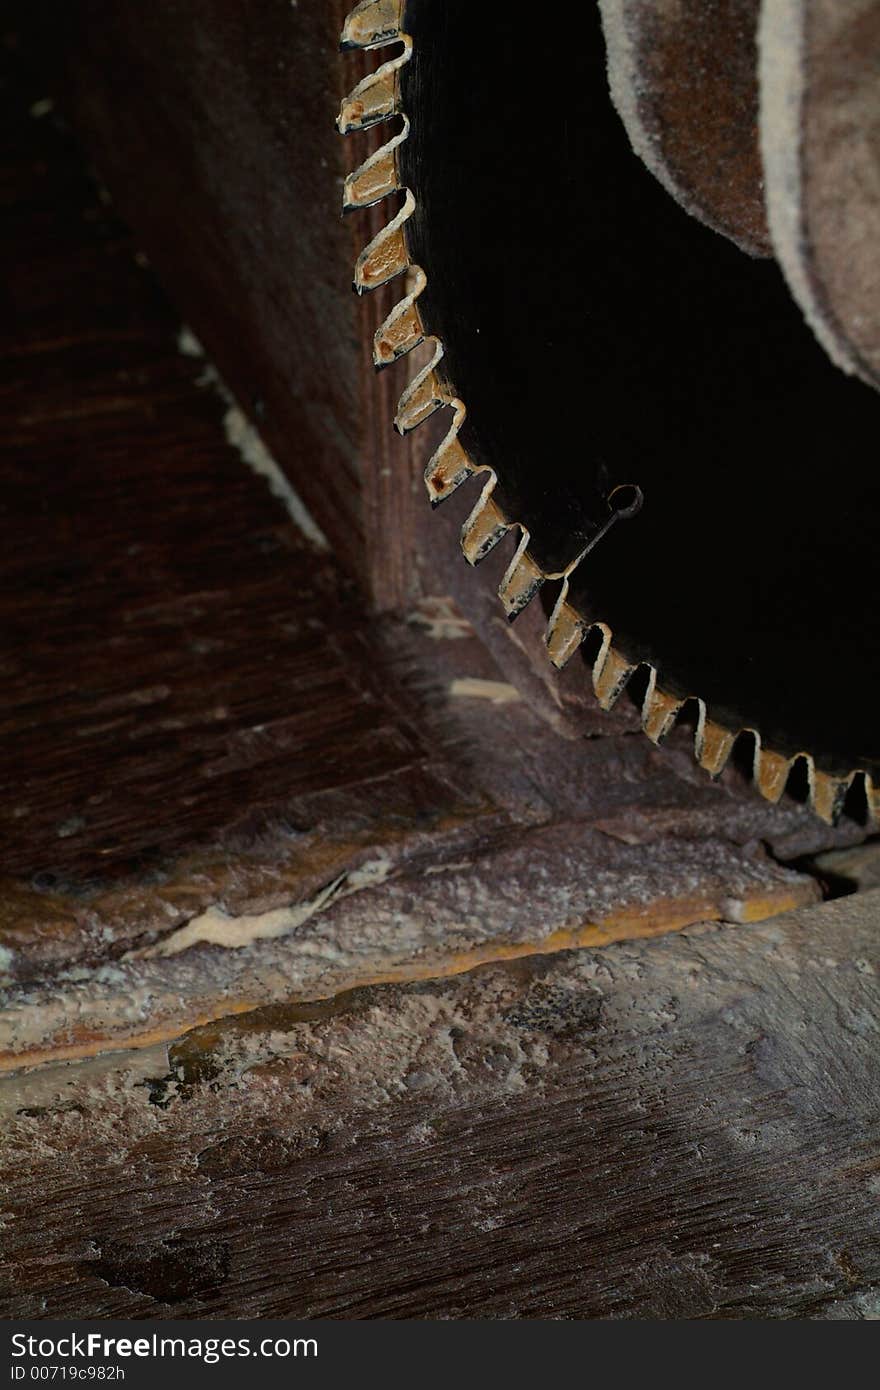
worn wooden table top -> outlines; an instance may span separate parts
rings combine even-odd
[[[732,765],[717,785],[694,768],[683,739],[658,752],[638,732],[634,706],[592,719],[588,739],[567,740],[505,681],[445,593],[419,593],[397,617],[372,621],[330,555],[295,523],[296,503],[271,493],[259,440],[200,359],[131,239],[86,173],[70,137],[8,43],[0,190],[5,279],[0,585],[0,967],[7,987],[0,1006],[3,1126],[5,1313],[38,1315],[331,1313],[338,1316],[869,1315],[878,1270],[870,1201],[878,1159],[868,1052],[876,1023],[869,895],[792,916],[862,871],[817,853],[859,844],[864,831],[848,821],[831,833],[794,800],[770,808]],[[693,927],[681,940],[631,941]]]
[[[19,1156],[8,1182],[4,1311],[30,1316],[639,1317],[879,1317],[880,1313],[880,1106],[878,1102],[878,896],[876,891],[751,926],[692,928],[682,934],[487,966],[457,979],[364,989],[312,1006],[279,1005],[192,1034],[174,1045],[36,1071],[0,1089]]]

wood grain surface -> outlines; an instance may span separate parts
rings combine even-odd
[[[0,587],[0,973],[1,1312],[8,1317],[324,1314],[335,1316],[876,1316],[876,893],[793,914],[786,910],[870,883],[874,852],[852,822],[831,832],[793,799],[768,807],[733,763],[717,784],[694,768],[684,730],[660,751],[641,736],[633,704],[588,725],[589,738],[562,737],[572,685],[543,686],[544,714],[499,671],[447,589],[425,594],[382,622],[369,618],[334,556],[314,546],[240,454],[242,424],[206,360],[179,352],[180,321],[10,41],[0,191],[5,278]]]
[[[190,1034],[172,1047],[37,1072],[0,1088],[15,1148],[4,1159],[4,1311],[7,1316],[252,1316],[409,1317],[874,1318],[880,1313],[877,928],[880,903],[875,892],[750,927],[692,929],[682,935],[484,968],[457,980],[363,990],[312,1007],[280,1006]]]
[[[412,735],[391,716],[364,639],[362,613],[334,560],[312,548],[224,436],[224,404],[203,380],[206,363],[176,351],[181,322],[135,255],[130,235],[103,202],[51,116],[30,117],[24,93],[8,94],[7,137],[18,161],[5,169],[6,360],[0,404],[4,415],[2,595],[3,869],[51,885],[61,879],[81,882],[138,867],[297,794],[359,782],[409,764],[417,754]],[[309,721],[289,722],[292,710],[310,711]]]
[[[0,912],[4,974],[19,993],[3,1019],[6,1060],[52,1050],[93,1051],[107,1038],[173,1032],[237,1003],[346,988],[363,980],[430,971],[489,949],[538,949],[557,932],[563,940],[666,930],[706,916],[757,916],[815,899],[817,881],[785,865],[811,852],[857,841],[863,832],[850,822],[830,833],[793,800],[771,809],[750,793],[735,766],[714,786],[692,766],[684,730],[660,753],[639,736],[635,704],[624,702],[610,719],[592,707],[583,739],[563,738],[566,686],[512,688],[446,591],[381,622],[369,621],[332,555],[315,549],[232,444],[244,422],[216,390],[213,367],[178,348],[181,325],[115,212],[97,190],[20,49],[7,45],[8,148],[3,163],[8,369],[4,376],[2,668]],[[433,865],[455,889],[433,904],[430,933],[375,934],[372,948],[315,968],[307,938],[337,911],[336,895],[355,886],[382,916],[398,889]],[[277,973],[251,970],[253,953],[205,943],[167,957],[165,944],[214,912],[229,922],[257,919],[255,952],[285,956]],[[73,967],[99,973],[112,961],[120,976],[80,980],[58,996],[52,981]],[[287,961],[294,916],[307,944]],[[148,982],[154,1016],[131,1009]],[[364,876],[364,864],[381,865],[381,882]],[[292,913],[285,928],[266,913]],[[186,970],[208,953],[211,968]]]
[[[369,232],[341,215],[342,179],[354,152],[336,133],[335,120],[343,91],[356,80],[356,62],[342,63],[337,45],[348,0],[264,0],[257,12],[241,0],[199,0],[197,6],[122,0],[109,9],[98,0],[74,0],[61,15],[52,0],[12,7],[62,106],[86,141],[91,158],[183,314],[205,344],[248,414],[259,416],[261,431],[326,531],[344,565],[381,607],[402,602],[410,568],[410,532],[403,515],[411,503],[406,478],[409,450],[402,440],[394,453],[394,487],[387,486],[392,414],[368,363],[368,348],[381,303],[357,300],[351,290],[354,259]],[[385,514],[376,516],[376,498],[381,496]]]

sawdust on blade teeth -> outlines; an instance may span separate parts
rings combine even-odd
[[[427,283],[426,271],[410,260],[405,226],[415,209],[415,196],[401,179],[396,155],[410,132],[410,115],[401,110],[400,73],[412,57],[412,38],[403,30],[406,0],[362,0],[348,15],[341,38],[342,49],[377,49],[397,43],[402,51],[362,79],[342,103],[337,125],[343,135],[398,116],[404,127],[344,180],[344,210],[370,206],[394,193],[404,193],[404,205],[361,253],[355,267],[355,289],[361,294],[406,273],[408,291],[374,335],[375,366],[384,367],[426,341],[434,347],[433,358],[403,391],[394,424],[402,434],[414,429],[441,407],[454,412],[451,427],[425,468],[425,482],[432,505],[438,505],[476,472],[487,474],[486,485],[462,529],[462,549],[469,562],[476,565],[508,531],[517,530],[521,539],[499,587],[499,597],[510,620],[517,617],[547,580],[561,581],[561,588],[544,637],[552,663],[562,669],[592,632],[600,635],[599,651],[592,661],[592,685],[601,708],[612,709],[638,667],[615,645],[609,625],[582,616],[569,600],[569,581],[587,550],[561,573],[544,572],[529,552],[529,531],[520,521],[507,517],[495,498],[496,470],[475,465],[458,437],[466,417],[466,406],[442,372],[443,344],[436,336],[426,334],[417,303]],[[718,776],[727,764],[740,734],[754,736],[753,781],[763,796],[773,803],[782,797],[793,768],[805,765],[809,800],[816,813],[829,824],[838,819],[852,784],[862,782],[869,823],[880,824],[880,791],[867,771],[858,767],[841,777],[819,770],[809,750],[786,756],[764,745],[758,729],[732,729],[710,716],[705,703],[697,694],[683,699],[663,689],[654,666],[648,666],[647,688],[642,705],[642,728],[656,744],[668,735],[686,705],[697,706],[694,758],[711,776]]]

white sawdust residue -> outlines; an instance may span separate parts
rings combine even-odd
[[[448,688],[448,693],[451,699],[461,698],[482,699],[497,704],[503,704],[521,700],[520,692],[512,685],[505,682],[468,677],[453,679]]]
[[[254,914],[230,915],[220,905],[213,905],[155,944],[129,953],[125,960],[170,957],[199,944],[210,944],[233,950],[244,948],[257,941],[281,938],[290,934],[337,900],[381,883],[389,876],[394,866],[387,857],[379,857],[341,874],[308,901]]]
[[[429,596],[419,601],[407,615],[407,622],[424,630],[429,638],[440,641],[469,639],[475,636],[473,627],[456,606],[452,598],[445,596]]]
[[[206,358],[202,345],[189,328],[184,325],[178,335],[177,346],[182,355],[205,360],[205,367],[198,380],[199,385],[213,387],[227,406],[223,421],[226,438],[252,470],[267,481],[272,494],[282,502],[291,519],[316,549],[329,552],[330,547],[327,538],[265,445],[254,425],[245,416],[214,366]]]

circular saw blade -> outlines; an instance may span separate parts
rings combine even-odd
[[[551,658],[563,665],[594,628],[602,639],[589,647],[597,696],[610,707],[638,665],[650,669],[642,719],[651,737],[662,738],[687,700],[697,701],[697,756],[712,773],[722,768],[740,730],[754,734],[756,782],[767,797],[779,798],[793,762],[805,759],[814,806],[833,819],[853,779],[864,778],[870,812],[877,816],[880,781],[876,541],[880,480],[873,440],[880,418],[877,394],[834,368],[806,328],[775,263],[753,261],[679,209],[634,155],[609,97],[598,8],[558,3],[543,30],[467,0],[371,0],[352,11],[343,39],[356,47],[400,46],[343,103],[342,130],[403,114],[403,128],[346,182],[347,206],[363,206],[399,189],[402,208],[362,254],[355,272],[359,290],[405,273],[405,295],[375,339],[380,366],[427,338],[435,342],[434,360],[406,390],[397,423],[409,429],[441,405],[452,409],[449,433],[426,471],[431,500],[440,501],[469,476],[480,471],[487,482],[463,533],[464,554],[475,563],[513,526],[522,539],[499,592],[512,616],[551,578],[562,581],[547,635]]]

